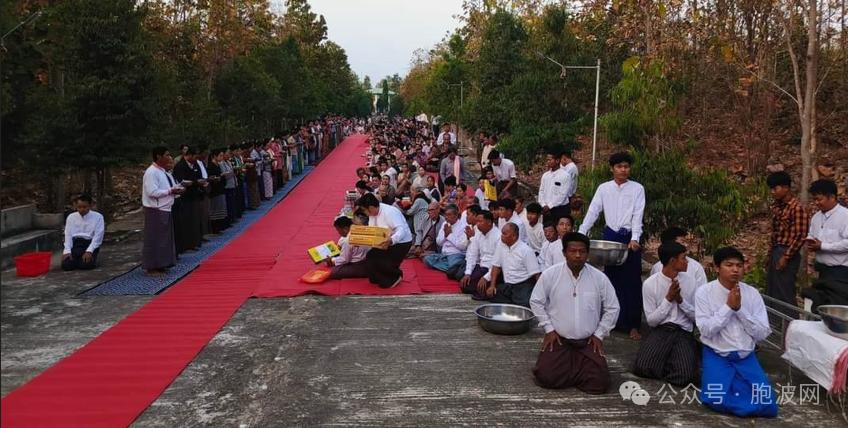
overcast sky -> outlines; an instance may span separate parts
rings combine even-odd
[[[413,52],[419,48],[431,48],[443,38],[445,33],[459,27],[459,21],[453,17],[462,13],[462,0],[308,0],[314,12],[325,17],[329,32],[329,38],[345,49],[352,69],[361,78],[369,74],[374,85],[384,76],[398,73],[403,77],[408,71]]]

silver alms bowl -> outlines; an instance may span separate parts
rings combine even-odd
[[[848,306],[842,305],[823,305],[816,308],[828,330],[833,336],[848,340]]]
[[[516,335],[525,333],[531,329],[533,320],[535,317],[531,310],[525,307],[516,305],[508,304],[491,303],[479,306],[475,310],[480,327],[485,330],[492,333],[506,335]]]
[[[588,261],[595,266],[616,266],[621,265],[627,260],[628,254],[627,245],[618,242],[599,240],[590,240],[590,248],[588,256]]]

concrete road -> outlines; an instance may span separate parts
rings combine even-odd
[[[784,405],[777,420],[746,420],[718,415],[695,403],[681,404],[685,392],[664,390],[675,403],[660,404],[660,382],[637,379],[627,371],[639,345],[617,332],[605,342],[615,389],[605,396],[590,396],[574,390],[550,391],[535,387],[530,374],[543,334],[538,329],[518,337],[495,336],[479,330],[470,310],[476,305],[465,296],[436,295],[432,296],[250,299],[157,401],[135,421],[135,427],[314,427],[318,426],[407,427],[496,426],[504,427],[581,426],[661,426],[665,427],[718,426],[821,427],[848,426],[834,405],[826,406],[822,389],[819,405],[803,404]],[[17,279],[9,271],[2,274],[2,392],[4,396],[81,346],[148,301],[148,297],[105,297],[78,299],[76,294],[135,265],[140,243],[130,240],[104,251],[104,268],[88,273],[53,272],[43,278]],[[774,384],[798,385],[811,382],[789,367],[772,351],[763,348],[759,355]],[[653,396],[645,407],[620,398],[618,385],[633,379]]]

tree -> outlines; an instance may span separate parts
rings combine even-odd
[[[504,134],[510,130],[510,112],[507,107],[511,94],[509,89],[514,77],[522,72],[526,64],[524,53],[528,36],[522,22],[508,11],[498,9],[491,18],[483,33],[479,56],[473,64],[474,73],[477,77],[476,81],[477,97],[470,102],[468,108],[468,121],[471,128],[491,133]]]
[[[647,58],[633,56],[622,64],[623,78],[611,92],[611,98],[616,109],[602,117],[600,122],[606,130],[608,139],[613,142],[626,144],[637,147],[643,147],[650,139],[655,142],[656,151],[660,151],[661,141],[677,131],[683,123],[676,113],[676,97],[663,69],[663,64],[658,60],[651,61]]]
[[[801,141],[802,179],[800,197],[801,202],[805,204],[809,202],[809,188],[813,172],[816,149],[816,99],[820,84],[818,76],[818,65],[820,45],[818,0],[808,0],[801,2],[787,1],[785,12],[781,11],[780,17],[785,33],[785,43],[791,62],[795,93],[794,101],[797,107],[799,120],[801,128]],[[806,20],[806,52],[803,63],[799,60],[794,43],[796,23]],[[806,14],[799,13],[797,4]],[[801,68],[802,64],[805,68],[802,75]]]
[[[403,98],[398,95],[396,95],[391,98],[390,106],[389,107],[388,114],[390,117],[401,116],[404,114],[405,105],[404,104]]]
[[[388,82],[385,80],[383,80],[382,85],[382,92],[380,96],[377,101],[376,107],[379,112],[387,113],[390,102],[390,95]]]
[[[79,0],[71,2],[60,2],[56,10],[57,25],[63,36],[56,41],[59,47],[55,59],[64,71],[63,97],[59,95],[59,103],[67,107],[76,155],[66,159],[70,166],[96,173],[98,207],[108,218],[111,213],[111,202],[107,192],[111,179],[111,168],[139,158],[144,152],[145,145],[139,143],[139,137],[145,135],[151,123],[155,80],[152,58],[145,46],[146,35],[141,25],[146,13],[132,0]],[[37,103],[42,108],[48,107],[43,99]]]

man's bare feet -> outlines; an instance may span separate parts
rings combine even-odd
[[[634,328],[630,330],[630,338],[636,341],[640,341],[644,338],[643,337],[639,331],[638,329]]]

